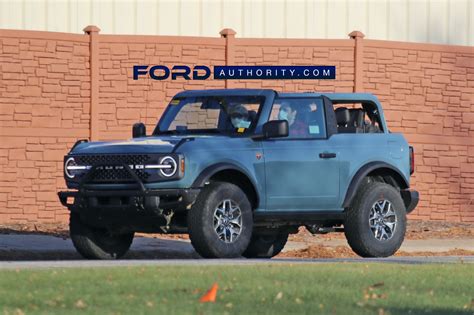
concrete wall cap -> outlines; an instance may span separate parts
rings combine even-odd
[[[230,28],[226,28],[222,30],[221,30],[219,34],[222,36],[220,37],[234,37],[236,33],[236,31]]]
[[[94,25],[89,25],[87,26],[83,29],[84,33],[88,34],[93,33],[98,33],[100,32],[100,28]]]
[[[365,34],[360,31],[352,31],[352,32],[348,34],[350,38],[354,39],[357,38],[364,38],[365,36]]]

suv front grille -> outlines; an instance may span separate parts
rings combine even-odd
[[[126,183],[135,182],[135,181],[128,171],[124,168],[120,168],[121,165],[144,165],[150,158],[150,156],[145,154],[134,154],[106,155],[90,155],[78,156],[75,158],[78,165],[82,165],[99,166],[92,170],[93,174],[90,175],[88,182],[91,183]],[[149,176],[150,175],[141,169],[131,169],[142,181],[146,182]]]

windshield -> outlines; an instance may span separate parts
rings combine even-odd
[[[245,134],[253,130],[257,122],[257,117],[260,109],[265,99],[263,96],[208,96],[204,97],[191,97],[175,98],[171,101],[153,134],[165,134],[163,133],[178,134],[212,133],[223,134]]]

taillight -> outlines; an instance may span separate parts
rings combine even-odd
[[[414,149],[411,145],[409,148],[410,167],[410,174],[413,174],[415,169],[415,160]]]

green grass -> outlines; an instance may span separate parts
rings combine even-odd
[[[185,266],[134,267],[38,270],[0,270],[0,314],[82,314],[213,314],[346,314],[472,314],[474,310],[474,265],[460,264],[438,265],[416,265],[340,263],[336,264],[232,266],[207,266],[203,267]],[[216,303],[199,303],[199,298],[216,281],[219,286]]]

